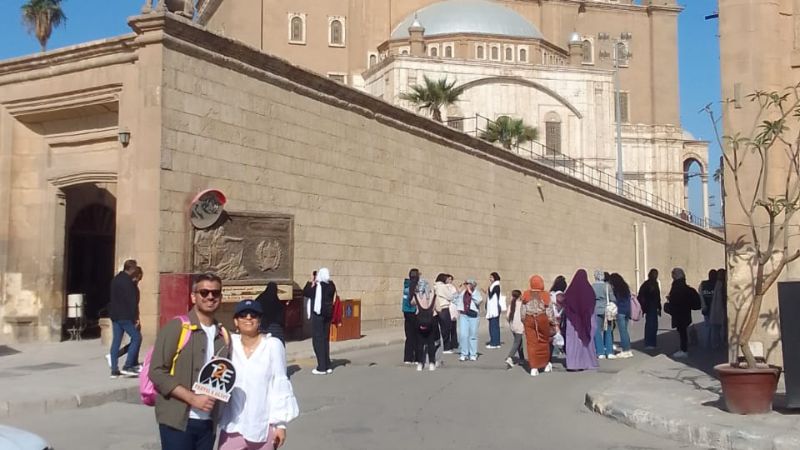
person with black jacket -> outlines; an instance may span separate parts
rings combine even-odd
[[[650,269],[647,280],[643,282],[638,291],[638,299],[645,317],[645,330],[644,335],[645,349],[655,349],[657,345],[658,319],[661,314],[662,307],[660,287],[658,281],[658,271],[655,269]]]
[[[671,273],[673,281],[668,297],[668,302],[665,306],[665,311],[672,316],[672,328],[677,329],[680,339],[680,350],[672,355],[674,358],[684,358],[688,356],[688,329],[692,322],[692,310],[699,310],[701,306],[700,296],[695,289],[687,285],[685,274],[681,268],[674,268]]]
[[[141,334],[139,330],[139,291],[134,279],[138,263],[134,260],[126,260],[123,265],[123,270],[112,279],[110,293],[110,300],[108,306],[109,317],[112,322],[112,328],[113,336],[110,350],[111,370],[111,378],[117,378],[122,375],[131,376],[138,376],[140,368],[138,361],[139,351],[141,343]],[[121,370],[118,367],[118,360],[121,342],[125,332],[130,336],[130,342],[125,363]]]
[[[285,306],[278,296],[278,285],[274,282],[269,282],[263,292],[255,299],[261,306],[263,313],[260,323],[260,333],[268,333],[279,339],[285,344],[285,335],[284,331],[285,315]]]
[[[336,286],[330,279],[330,274],[328,268],[321,268],[313,279],[305,284],[303,295],[311,300],[309,313],[312,323],[312,343],[317,360],[317,367],[311,371],[316,375],[323,375],[332,373],[330,354],[330,329],[333,312],[333,306],[336,293]]]

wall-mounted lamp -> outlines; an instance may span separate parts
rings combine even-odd
[[[131,133],[130,132],[127,128],[123,128],[119,130],[118,135],[118,140],[120,143],[124,148],[128,146],[130,142]]]

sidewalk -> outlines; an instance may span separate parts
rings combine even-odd
[[[724,409],[719,381],[713,376],[713,361],[722,359],[719,354],[713,355],[706,351],[689,349],[693,357],[689,360],[675,360],[663,355],[645,359],[641,364],[622,370],[609,381],[586,394],[586,406],[594,411],[637,429],[674,440],[698,446],[722,449],[800,449],[800,416],[780,409],[781,387],[780,383],[776,412],[763,415],[743,416],[727,413]]]
[[[110,402],[139,402],[138,379],[132,378],[110,379],[105,355],[108,349],[98,339],[75,342],[18,344],[0,347],[0,378],[5,386],[0,392],[0,419],[10,416],[51,413],[55,411],[91,407]],[[404,341],[403,327],[365,331],[361,339],[331,343],[331,354],[335,355],[362,349],[392,345]],[[314,357],[310,338],[300,341],[287,342],[287,362],[302,362]],[[142,349],[141,360],[147,349]]]

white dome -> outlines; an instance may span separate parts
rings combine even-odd
[[[405,38],[409,37],[408,29],[416,18],[425,30],[424,36],[430,36],[459,33],[482,34],[527,38],[543,38],[541,32],[532,24],[522,16],[513,10],[487,0],[445,0],[425,7],[406,17],[392,32],[391,39]]]

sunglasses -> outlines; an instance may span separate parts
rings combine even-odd
[[[235,318],[240,319],[246,318],[249,319],[259,319],[262,317],[261,314],[255,313],[256,312],[251,312],[247,311],[249,312],[244,312],[236,315]]]
[[[222,290],[218,289],[219,290],[200,289],[196,291],[195,292],[195,293],[200,295],[201,298],[206,298],[210,295],[214,298],[220,298],[222,295]]]

